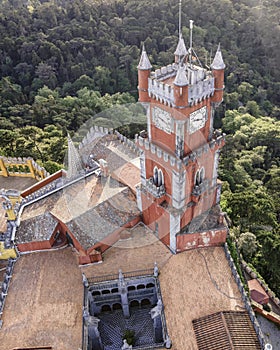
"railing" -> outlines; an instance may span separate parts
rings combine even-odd
[[[157,186],[153,183],[153,179],[151,176],[151,178],[146,180],[146,189],[155,197],[159,198],[165,195],[165,189],[164,185],[158,186]]]
[[[208,181],[204,181],[200,184],[195,186],[192,192],[192,195],[197,196],[201,195],[207,188],[208,186]]]
[[[109,275],[93,276],[88,278],[88,282],[90,285],[102,282],[117,280],[119,279],[119,274],[107,274]],[[142,270],[138,270],[127,272],[123,272],[123,277],[126,278],[136,278],[146,276],[153,276],[154,272],[154,269],[144,269]]]

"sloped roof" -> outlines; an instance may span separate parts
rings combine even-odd
[[[225,312],[220,312],[197,319],[193,321],[193,325],[198,347],[199,350],[261,350],[257,335],[250,320],[249,315],[244,311],[229,311]]]
[[[109,235],[140,214],[136,204],[135,198],[131,191],[127,188],[123,188],[121,192],[117,193],[116,195],[105,201],[67,222],[66,223],[67,226],[85,249],[89,248],[93,245],[105,239]]]
[[[54,231],[57,224],[58,224],[58,220],[49,212],[46,212],[42,214],[31,218],[26,220],[22,221],[17,231],[17,243],[23,243],[35,241],[40,241],[49,240]]]
[[[186,48],[184,40],[182,36],[182,34],[180,34],[179,40],[175,51],[174,54],[178,56],[183,56],[187,55],[188,52]]]
[[[220,43],[219,45],[214,58],[212,63],[211,66],[212,69],[221,70],[225,68],[225,66],[222,55],[220,47]]]
[[[145,49],[145,48],[144,44],[143,47],[139,63],[137,67],[138,69],[143,70],[148,70],[152,68],[152,66],[149,59]]]
[[[269,297],[268,295],[260,284],[257,279],[253,279],[248,281],[248,285],[251,296],[252,299],[258,303],[263,304],[267,303],[269,301]]]

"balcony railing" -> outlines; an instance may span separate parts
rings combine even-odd
[[[160,186],[156,186],[153,182],[153,177],[152,177],[146,180],[146,188],[154,197],[159,198],[165,195],[165,186],[163,184]]]

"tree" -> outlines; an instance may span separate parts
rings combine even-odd
[[[253,233],[249,232],[243,232],[245,233],[241,233],[240,237],[238,239],[238,247],[243,255],[244,257],[247,261],[251,259],[253,255],[256,251],[258,246],[256,237]]]

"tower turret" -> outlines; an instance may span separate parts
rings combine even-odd
[[[174,95],[175,103],[176,107],[186,107],[188,104],[188,79],[186,73],[186,68],[184,64],[183,64],[179,66],[174,82]]]
[[[215,79],[214,86],[215,90],[214,95],[212,98],[212,102],[213,102],[218,106],[223,100],[224,80],[224,73],[225,65],[223,60],[221,51],[219,43],[215,56],[211,65],[212,72]]]
[[[175,61],[176,63],[183,62],[185,57],[186,57],[188,52],[186,48],[184,40],[181,33],[180,32],[178,44],[176,49],[174,53],[175,57]]]
[[[150,102],[150,98],[148,94],[148,80],[152,66],[146,52],[144,44],[143,43],[143,47],[142,52],[138,66],[138,84],[139,98],[139,102]]]

